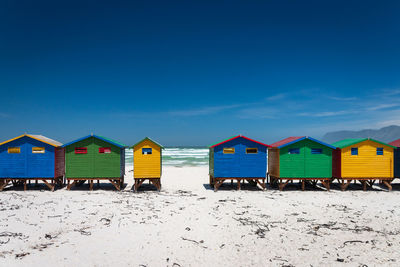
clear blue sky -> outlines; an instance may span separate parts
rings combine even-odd
[[[319,138],[327,131],[349,129],[375,128],[400,123],[400,1],[153,1],[24,1],[6,0],[0,2],[0,85],[1,95],[0,118],[0,139],[4,140],[25,132],[44,135],[65,142],[78,138],[91,132],[131,144],[148,135],[166,145],[205,145],[239,133],[269,143],[291,135],[309,135]]]

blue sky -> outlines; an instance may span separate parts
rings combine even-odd
[[[332,130],[375,128],[400,123],[400,1],[139,1],[32,1],[8,1],[0,2],[0,85],[1,95],[0,118],[0,139],[4,140],[25,132],[46,135],[64,143],[92,132],[131,144],[147,135],[166,145],[205,145],[239,133],[269,143],[291,135],[309,135],[319,138],[325,133]]]

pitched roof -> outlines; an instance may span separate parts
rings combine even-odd
[[[400,139],[397,139],[397,140],[391,142],[388,144],[396,147],[400,147]]]
[[[153,143],[163,149],[164,147],[160,144],[148,137],[145,137],[145,138],[133,145],[132,148],[136,146],[146,140],[147,140]]]
[[[327,143],[323,142],[308,136],[301,136],[299,137],[289,137],[275,143],[271,144],[271,146],[277,148],[281,148],[298,142],[302,140],[307,139],[315,142],[330,148],[335,149],[336,149],[336,146],[331,145]]]
[[[254,142],[267,147],[270,147],[270,145],[265,144],[255,140],[249,138],[242,135],[239,135],[232,137],[224,140],[217,143],[215,143],[209,146],[211,148],[218,146],[233,140],[239,138],[243,138],[250,141]]]
[[[95,137],[96,138],[112,144],[118,147],[123,148],[127,147],[127,146],[123,144],[108,138],[102,136],[96,135],[90,134],[92,135],[85,136],[83,137],[70,142],[63,145],[63,147],[65,147],[80,141],[91,137]]]
[[[333,143],[332,145],[342,149],[343,148],[356,144],[369,140],[380,144],[394,148],[396,148],[395,147],[391,145],[371,138],[356,138],[354,139],[346,139]]]
[[[62,143],[59,142],[55,140],[49,138],[42,135],[22,134],[24,135],[21,135],[14,138],[8,140],[1,143],[0,144],[1,145],[5,144],[18,139],[25,137],[29,137],[36,140],[40,141],[53,146],[56,147],[62,146]]]

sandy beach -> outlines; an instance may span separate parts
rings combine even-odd
[[[283,192],[273,189],[262,191],[251,186],[245,186],[238,192],[228,184],[215,193],[208,185],[208,167],[164,167],[161,192],[154,191],[148,187],[136,194],[131,191],[133,183],[132,171],[128,169],[125,180],[127,184],[123,191],[117,193],[111,184],[102,184],[101,188],[90,192],[87,184],[69,191],[64,188],[51,193],[43,186],[36,188],[32,185],[27,192],[10,188],[0,193],[0,266],[255,266],[324,266],[399,265],[400,249],[400,186],[395,184],[391,193],[378,186],[367,192],[362,191],[361,185],[353,185],[344,193],[335,185],[330,192],[320,189],[307,188],[303,193],[297,185],[289,185]]]

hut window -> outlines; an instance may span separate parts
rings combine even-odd
[[[358,155],[358,148],[351,148],[351,155]]]
[[[257,154],[258,153],[258,149],[256,148],[246,148],[246,154]]]
[[[311,149],[311,154],[322,154],[322,149],[320,148],[315,148]]]
[[[43,153],[41,154],[45,153],[45,148],[43,147],[32,147],[32,153],[38,154]]]
[[[376,148],[376,155],[383,155],[383,148]]]
[[[142,148],[142,153],[143,155],[147,155],[152,154],[152,148]]]
[[[75,154],[87,154],[87,147],[75,147]]]
[[[291,148],[288,150],[288,154],[300,154],[300,149],[298,148]]]
[[[234,154],[235,152],[235,148],[223,148],[223,154]]]
[[[107,154],[111,153],[111,148],[109,147],[100,147],[99,149],[99,153],[103,154]]]
[[[19,154],[20,152],[20,147],[8,147],[8,153],[11,154]]]

